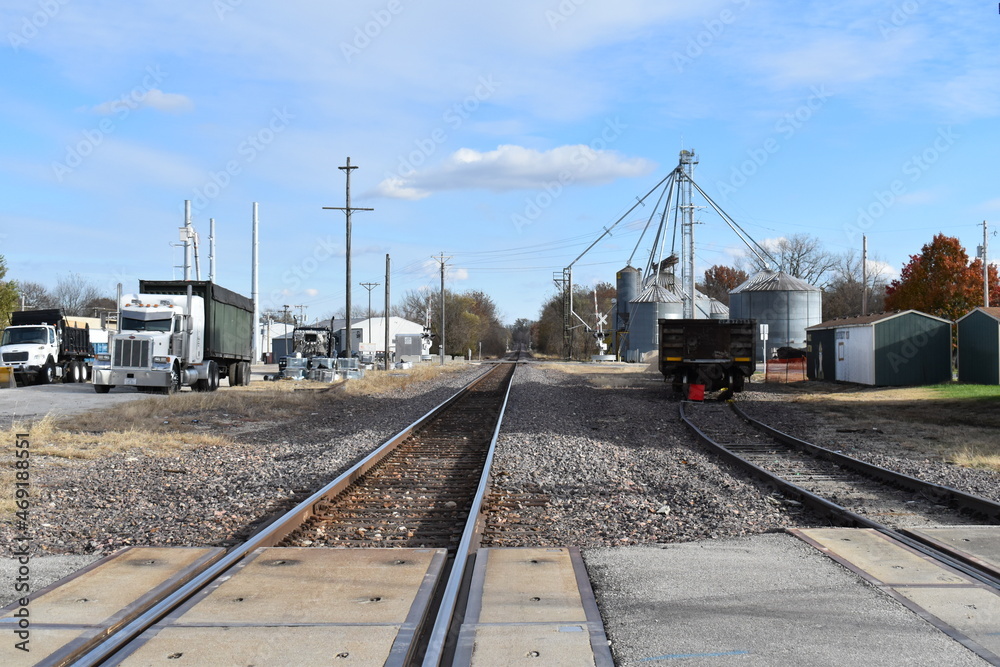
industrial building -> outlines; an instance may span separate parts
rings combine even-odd
[[[894,313],[886,313],[827,321],[807,328],[807,375],[809,379],[847,382],[875,386],[913,386],[948,382],[952,379],[951,321],[913,310]]]
[[[957,320],[958,336],[958,380],[963,383],[1000,385],[1000,307],[979,307]]]
[[[757,359],[765,360],[774,356],[773,352],[782,347],[801,349],[806,347],[806,328],[822,323],[822,291],[817,287],[780,271],[764,270],[754,275],[730,292],[729,316],[735,319],[755,319],[759,328],[763,327],[764,335],[757,336]]]

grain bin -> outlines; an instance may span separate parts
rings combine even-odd
[[[781,347],[805,348],[806,342],[806,328],[822,322],[822,293],[819,288],[780,271],[763,270],[753,276],[730,292],[730,317],[734,319],[754,319],[761,325],[768,324],[768,338],[767,342],[758,339],[757,358],[765,360],[771,357],[771,351]]]
[[[615,327],[616,331],[627,331],[629,327],[629,305],[639,294],[640,290],[641,270],[628,265],[616,273],[616,314]]]
[[[644,354],[659,349],[658,319],[678,319],[682,317],[683,307],[681,298],[661,284],[661,280],[657,279],[648,284],[638,296],[629,303],[630,317],[629,339],[626,361],[641,361]]]

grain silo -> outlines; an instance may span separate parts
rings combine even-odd
[[[616,314],[615,327],[616,331],[627,331],[629,323],[629,304],[638,296],[640,289],[641,270],[628,265],[616,273]]]
[[[806,328],[822,322],[822,293],[819,288],[780,271],[763,270],[753,276],[730,292],[730,317],[734,319],[755,319],[758,325],[767,325],[767,341],[758,338],[757,359],[770,359],[773,351],[783,347],[804,349],[806,345]]]
[[[627,361],[641,361],[644,354],[659,349],[658,319],[678,319],[682,317],[683,305],[681,297],[663,285],[665,274],[659,274],[656,279],[649,281],[640,294],[629,303],[630,319],[628,350],[625,357]]]

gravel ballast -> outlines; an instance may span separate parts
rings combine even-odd
[[[68,460],[32,457],[32,493],[28,542],[31,555],[66,554],[105,555],[125,546],[227,546],[247,537],[263,522],[281,513],[339,474],[370,451],[432,409],[484,371],[482,366],[470,366],[402,389],[372,396],[343,395],[331,401],[329,411],[301,417],[292,423],[204,424],[222,435],[230,432],[235,444],[186,450],[170,456],[148,456],[139,451],[124,452],[91,460]],[[0,525],[0,541],[13,545],[14,527],[7,521]]]
[[[489,500],[514,511],[501,523],[494,519],[484,546],[568,546],[589,547],[680,542],[774,532],[790,527],[821,525],[823,520],[778,496],[701,447],[678,419],[678,406],[665,384],[636,373],[631,385],[603,388],[578,375],[529,364],[518,367],[494,463],[494,492]],[[128,545],[174,546],[231,545],[339,474],[366,453],[454,393],[485,369],[474,366],[399,390],[375,396],[344,396],[332,402],[330,412],[303,417],[292,424],[218,425],[219,433],[232,432],[237,444],[184,451],[167,457],[128,452],[93,460],[51,461],[42,456],[32,459],[31,555],[53,554],[105,555]],[[1000,500],[1000,474],[892,454],[892,443],[864,437],[833,443],[852,456],[979,495]],[[798,437],[829,445],[814,437],[823,424],[779,395],[752,388],[738,398],[750,413]],[[0,540],[12,543],[13,526],[0,524]]]

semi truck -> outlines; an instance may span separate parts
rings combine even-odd
[[[61,309],[44,309],[31,311],[18,311],[11,314],[11,325],[5,328],[0,339],[0,360],[4,366],[12,367],[16,379],[24,384],[38,383],[49,384],[61,379],[66,382],[83,382],[87,380],[93,353],[90,341],[89,326],[77,327],[67,320]]]
[[[119,306],[119,330],[109,337],[107,354],[97,354],[93,372],[93,382],[96,393],[106,393],[116,386],[133,386],[143,391],[176,392],[186,385],[197,391],[215,391],[222,379],[228,378],[230,386],[249,385],[253,330],[253,300],[208,281],[168,281],[140,280],[139,293],[122,295]]]

